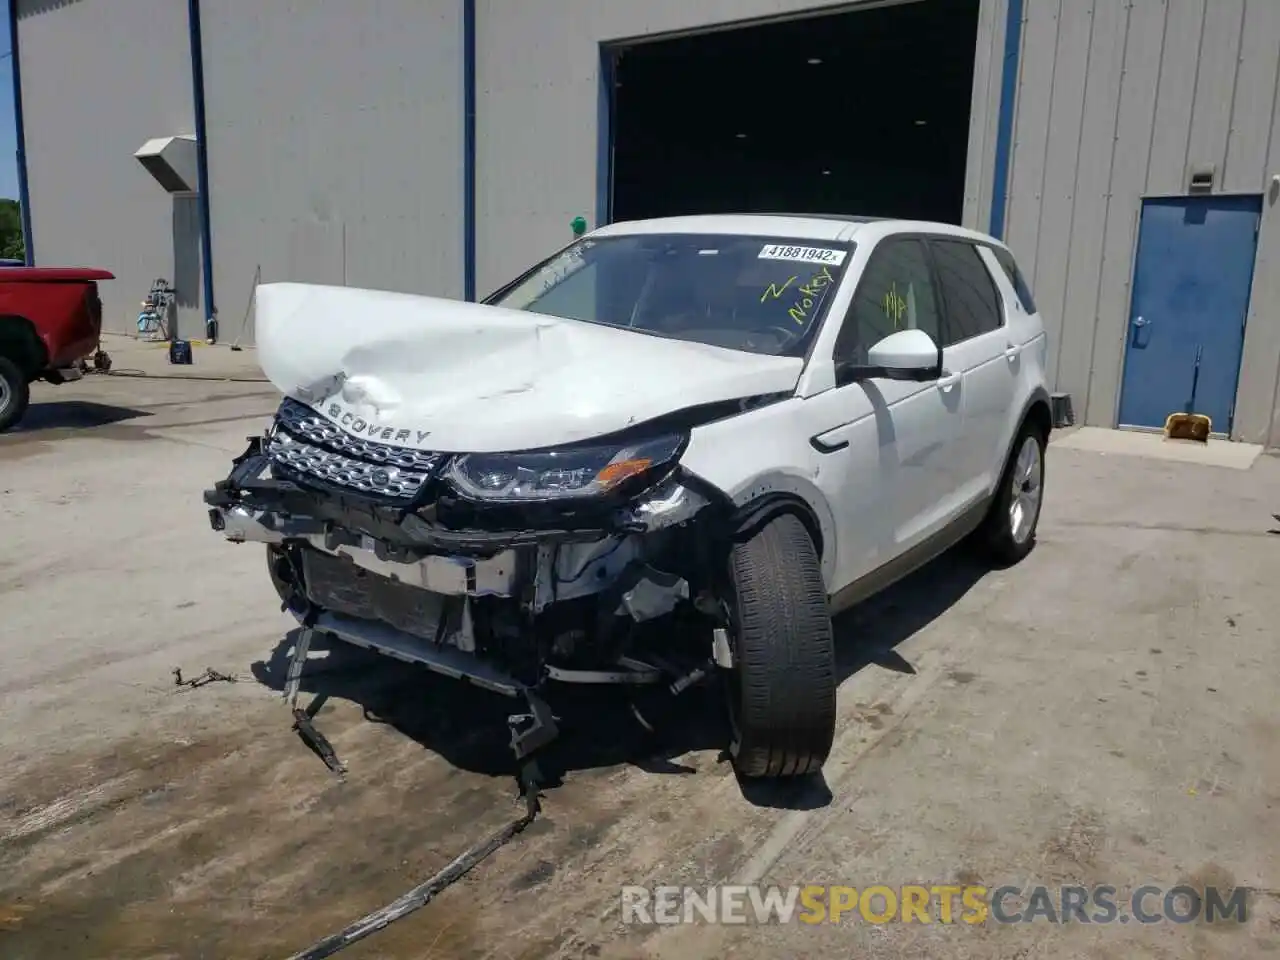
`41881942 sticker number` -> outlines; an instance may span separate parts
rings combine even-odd
[[[767,259],[826,264],[837,266],[842,265],[847,251],[825,248],[774,244],[764,245],[758,256],[759,259]]]

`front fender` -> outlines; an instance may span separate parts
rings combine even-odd
[[[797,514],[809,529],[820,555],[824,582],[830,585],[835,569],[837,531],[834,515],[825,495],[813,482],[803,475],[785,470],[771,470],[726,489],[696,471],[688,471],[699,481],[719,491],[732,505],[731,521],[732,533],[739,538],[750,535],[779,514],[788,512]]]

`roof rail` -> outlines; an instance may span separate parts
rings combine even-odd
[[[895,218],[865,215],[810,212],[784,212],[762,211],[743,214],[751,216],[760,216],[817,219],[854,223],[866,223],[890,220]]]

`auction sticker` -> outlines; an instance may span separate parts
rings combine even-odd
[[[826,264],[839,266],[843,263],[847,251],[825,248],[771,244],[763,247],[758,256],[759,259],[766,259]]]

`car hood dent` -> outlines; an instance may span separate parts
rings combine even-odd
[[[297,283],[259,284],[255,294],[257,354],[264,373],[281,392],[310,405],[355,435],[427,450],[489,452],[537,448],[585,440],[693,406],[794,389],[803,366],[802,359],[753,354],[520,311],[427,296]]]

